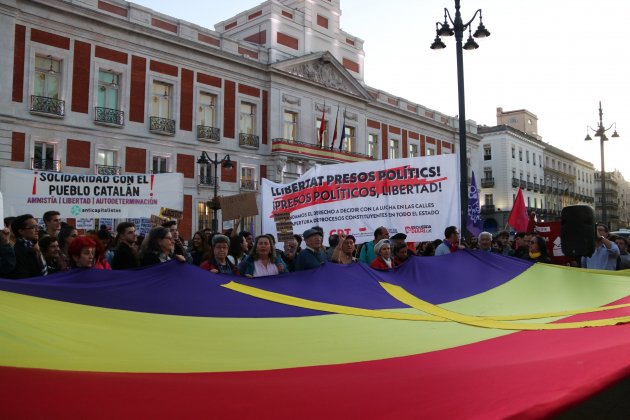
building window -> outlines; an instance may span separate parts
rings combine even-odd
[[[256,134],[256,126],[255,122],[256,118],[256,105],[251,103],[245,102],[241,102],[240,107],[240,116],[239,121],[240,133],[252,135]]]
[[[285,110],[283,114],[283,138],[287,140],[293,141],[297,141],[298,125],[298,112],[287,111]]]
[[[489,206],[493,205],[493,194],[486,194],[484,195],[485,205],[487,206]]]
[[[162,173],[166,173],[170,172],[169,169],[169,160],[170,160],[168,156],[156,156],[158,155],[152,157],[152,173],[157,174]]]
[[[240,188],[246,190],[257,190],[256,169],[255,167],[241,166]]]
[[[493,177],[492,168],[484,168],[484,178],[487,179],[492,179]]]
[[[97,106],[99,107],[117,110],[119,109],[119,94],[120,76],[110,70],[106,71],[99,69]]]
[[[523,160],[523,156],[522,149],[519,149],[519,161],[522,161]]]
[[[214,217],[214,211],[211,202],[198,202],[198,231],[203,229],[212,227],[212,221]]]
[[[516,147],[512,146],[511,151],[511,155],[514,160],[515,158],[515,148]]]
[[[491,160],[492,156],[491,150],[491,146],[489,145],[484,145],[484,161]]]
[[[35,142],[34,147],[33,159],[32,164],[32,169],[37,169],[49,171],[61,171],[60,162],[55,160],[55,144],[51,143],[43,142]]]
[[[349,127],[345,126],[345,138],[343,139],[342,150],[348,152],[352,152],[356,151],[356,138],[355,133],[356,131],[354,127]],[[339,141],[341,141],[341,137],[340,139]]]
[[[408,157],[413,158],[417,157],[419,156],[419,152],[418,150],[419,148],[417,144],[413,143],[414,144],[409,144],[408,153]]]
[[[426,156],[432,156],[436,155],[436,151],[434,147],[430,146],[427,146],[426,149]]]
[[[534,153],[532,153],[532,163],[535,167],[536,163],[536,154]]]
[[[378,159],[378,136],[379,135],[370,133],[369,135],[368,133],[368,147],[367,154],[374,159]]]
[[[216,95],[204,92],[200,92],[198,100],[199,103],[197,117],[198,124],[203,126],[210,127],[216,127],[216,109],[217,97]]]
[[[389,142],[389,159],[395,159],[399,157],[399,141],[396,139],[390,139]]]
[[[530,163],[529,152],[530,151],[526,151],[526,163],[530,164],[528,163]]]
[[[35,61],[35,70],[34,95],[54,99],[59,99],[60,93],[60,85],[61,75],[60,71],[61,67],[61,62],[49,56],[45,57],[36,56]]]
[[[171,119],[171,108],[172,86],[161,82],[153,82],[152,87],[152,96],[150,110],[152,117]]]
[[[120,166],[118,166],[117,154],[117,150],[97,149],[96,154],[96,173],[103,175],[120,175]]]

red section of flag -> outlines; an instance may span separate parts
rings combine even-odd
[[[321,122],[319,130],[319,137],[320,147],[324,147],[324,139],[323,135],[325,130],[326,123],[325,118],[325,102],[322,111]]]
[[[522,190],[519,188],[510,214],[508,220],[508,224],[514,228],[518,232],[523,232],[527,231],[529,219],[526,208],[524,198],[522,194]]]

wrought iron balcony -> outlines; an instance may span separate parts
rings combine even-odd
[[[495,183],[494,178],[482,178],[481,180],[481,184],[482,188],[489,188],[494,187]]]
[[[255,180],[245,179],[241,179],[240,183],[241,183],[240,189],[244,190],[255,191],[258,189],[258,184]]]
[[[557,196],[558,192],[558,188],[554,187],[553,190],[553,194],[556,194]]]
[[[121,173],[121,169],[123,169],[119,166],[115,166],[101,165],[97,164],[96,167],[96,173],[100,175],[120,175]]]
[[[119,126],[124,126],[124,112],[119,110],[109,108],[99,107],[95,107],[95,115],[94,119],[95,123]]]
[[[209,140],[215,142],[220,142],[220,129],[218,128],[200,125],[197,125],[197,140]]]
[[[243,133],[239,133],[239,145],[244,147],[251,148],[259,148],[259,136],[252,134]]]
[[[520,180],[520,187],[521,189],[525,189],[527,186],[527,182],[523,180]]]
[[[527,182],[527,190],[529,191],[533,190],[533,183],[531,182]]]
[[[493,205],[482,205],[480,210],[481,214],[490,214],[495,212],[495,206]]]
[[[53,172],[61,172],[61,160],[40,159],[32,158],[31,161],[31,169],[35,169]]]
[[[546,193],[550,194],[554,191],[553,190],[552,186],[547,186],[546,189]]]
[[[539,192],[540,190],[540,185],[538,183],[534,183],[534,192]]]
[[[151,116],[149,121],[150,123],[150,131],[158,134],[173,135],[175,134],[175,120]]]
[[[515,178],[512,178],[512,187],[519,187],[520,184],[519,179]]]
[[[217,184],[218,178],[210,175],[200,174],[199,177],[199,185],[202,186],[213,186]]]
[[[352,151],[325,148],[321,148],[319,145],[312,142],[298,141],[290,139],[278,138],[272,139],[272,155],[277,154],[295,157],[303,157],[307,155],[314,158],[336,163],[345,162],[355,162],[371,160],[377,159],[369,155]]]
[[[33,95],[31,95],[31,103],[30,112],[32,113],[58,117],[64,117],[65,113],[65,101],[52,98]]]

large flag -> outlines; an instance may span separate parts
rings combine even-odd
[[[467,222],[466,227],[470,234],[474,236],[478,236],[482,232],[483,228],[483,222],[480,216],[479,194],[476,182],[474,171],[472,171],[471,184],[469,188],[469,198],[467,216]]]
[[[529,217],[528,217],[524,199],[521,188],[518,188],[518,192],[516,197],[510,214],[508,220],[508,224],[514,228],[518,232],[525,232],[528,227]]]
[[[341,151],[343,147],[343,143],[346,136],[346,132],[345,131],[346,127],[345,125],[346,111],[344,108],[343,118],[343,122],[341,132],[341,134],[339,146],[339,151]]]
[[[338,119],[339,109],[341,107],[338,107],[335,123],[334,129],[333,136],[330,148],[332,150],[334,147],[335,142],[337,138]]]
[[[628,377],[630,371],[629,274],[539,264],[480,251],[465,250],[437,258],[412,258],[390,272],[376,271],[362,264],[326,264],[316,269],[261,278],[249,278],[213,273],[173,261],[131,271],[79,269],[38,278],[0,281],[0,412],[2,418],[248,418],[277,419],[358,417],[367,419],[392,417],[392,409],[401,418],[487,418],[550,418]]]
[[[326,107],[324,101],[324,105],[322,111],[321,121],[319,131],[319,139],[320,147],[324,147],[324,133],[326,128],[325,113]]]

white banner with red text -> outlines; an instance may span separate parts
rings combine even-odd
[[[263,232],[286,238],[286,232],[301,233],[315,225],[324,228],[324,242],[333,233],[352,234],[360,244],[374,239],[373,233],[380,226],[386,227],[392,236],[396,233],[406,233],[408,242],[418,242],[442,238],[445,228],[452,225],[458,226],[460,218],[459,171],[457,156],[453,154],[329,165],[316,165],[295,181],[287,184],[278,184],[263,178],[262,189],[262,214]]]
[[[65,218],[129,218],[148,217],[152,214],[158,214],[162,207],[183,210],[183,175],[179,173],[157,174],[102,175],[92,174],[76,174],[7,168],[2,168],[0,175],[0,190],[3,194],[4,214],[14,216],[29,213],[39,218],[47,210],[56,210]]]

